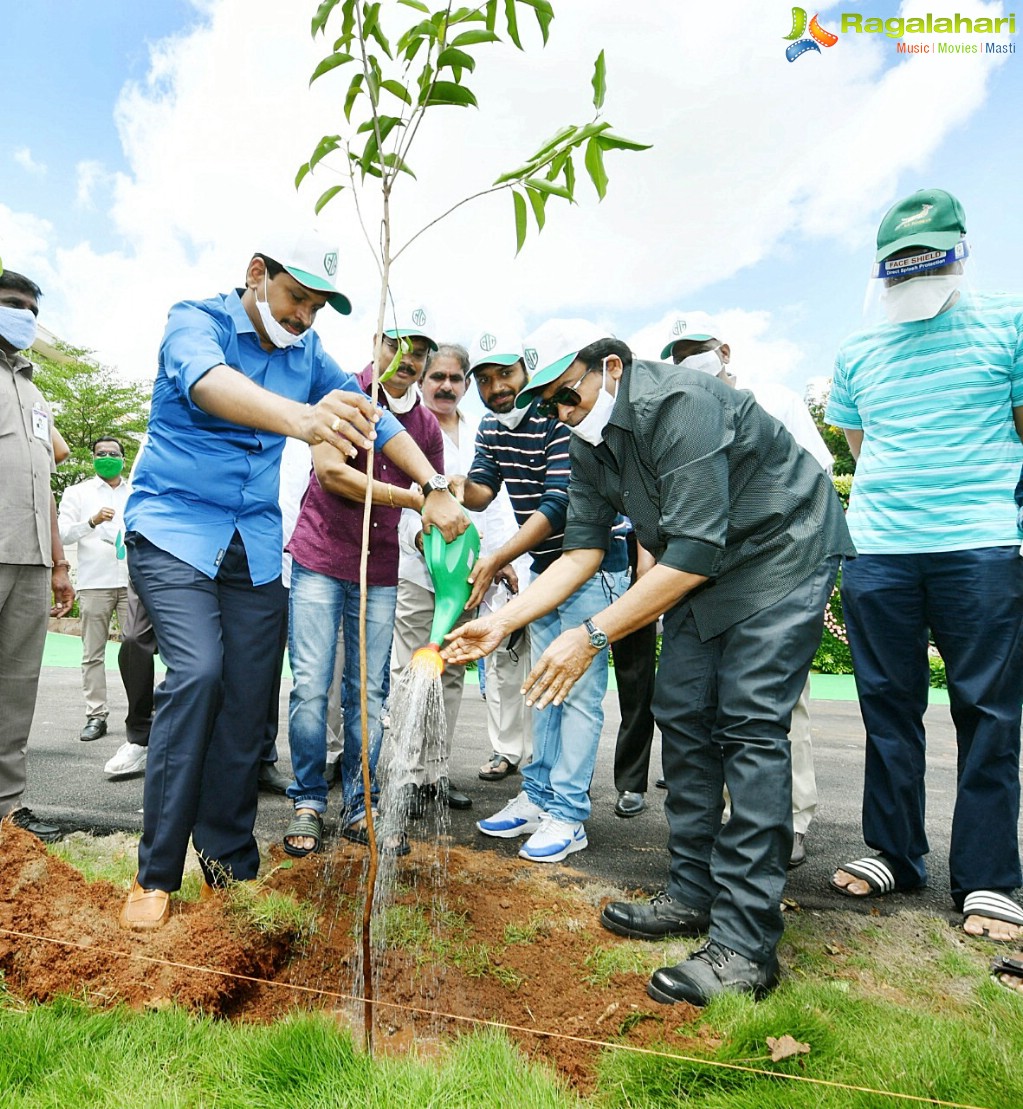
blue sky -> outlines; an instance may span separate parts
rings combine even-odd
[[[505,56],[504,67],[476,70],[482,110],[427,132],[414,161],[422,184],[401,199],[411,228],[480,182],[485,185],[560,122],[587,117],[591,61],[602,46],[608,55],[608,116],[619,131],[655,143],[651,153],[609,159],[610,193],[599,207],[584,187],[577,209],[551,211],[547,230],[515,260],[508,199],[489,199],[430,235],[394,275],[399,299],[428,298],[454,337],[465,339],[496,320],[528,333],[552,316],[585,316],[606,323],[649,357],[675,314],[702,310],[727,323],[740,376],[771,376],[798,388],[810,377],[828,374],[838,341],[859,324],[876,223],[890,203],[916,188],[937,185],[958,194],[966,207],[976,283],[991,290],[1017,288],[1015,255],[1021,229],[1016,204],[1022,157],[1016,136],[1023,97],[1023,55],[908,59],[884,36],[843,36],[833,49],[785,62],[791,4],[742,0],[716,5],[648,0],[628,10],[609,0],[560,0],[549,48]],[[133,377],[152,377],[163,317],[174,298],[206,296],[238,283],[256,234],[310,220],[313,199],[329,178],[295,196],[290,181],[317,136],[337,126],[337,85],[326,78],[308,91],[306,77],[326,46],[308,41],[307,22],[316,5],[298,0],[91,0],[1,0],[6,40],[20,45],[6,58],[8,109],[0,117],[0,256],[45,285],[44,324]],[[349,369],[366,361],[377,297],[372,263],[349,207],[335,201],[328,224],[341,241],[356,312],[351,321],[325,324],[324,337]],[[842,10],[874,15],[1007,14],[1001,3],[850,3],[821,8],[821,24],[836,31]]]

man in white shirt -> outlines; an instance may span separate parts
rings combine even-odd
[[[58,516],[60,536],[65,547],[78,544],[78,585],[80,604],[82,643],[82,679],[87,718],[79,736],[82,741],[96,740],[106,734],[109,709],[107,701],[105,654],[112,614],[116,609],[120,625],[124,627],[127,621],[127,565],[125,559],[123,510],[129,494],[129,484],[121,475],[124,465],[124,449],[117,439],[107,436],[96,440],[92,447],[95,475],[67,489],[62,498]]]
[[[791,746],[792,778],[793,845],[789,862],[789,868],[801,865],[806,859],[805,836],[816,810],[818,798],[813,761],[809,710],[810,682],[809,676],[793,712],[789,736]],[[793,391],[777,383],[764,382],[751,389],[758,404],[785,427],[800,446],[814,458],[826,473],[831,474],[833,459],[805,404]],[[661,353],[663,359],[670,357],[675,364],[702,371],[718,377],[734,388],[738,385],[730,367],[731,354],[729,346],[713,335],[688,331],[684,320],[677,320],[673,328],[671,337]]]
[[[414,651],[427,644],[435,606],[435,589],[421,551],[422,520],[418,512],[405,508],[399,523],[399,576],[391,659],[391,688],[395,687],[400,675],[410,661]],[[459,344],[442,344],[428,354],[421,386],[423,403],[436,417],[443,435],[445,473],[466,473],[473,457],[476,428],[457,409],[467,389],[468,352]],[[464,666],[446,666],[442,679],[447,730],[440,745],[430,746],[426,736],[413,764],[405,767],[402,800],[407,816],[421,818],[433,796],[454,809],[469,809],[473,803],[468,796],[450,785],[446,772],[451,741],[458,716],[464,684]],[[482,536],[484,530],[482,514],[470,514]]]

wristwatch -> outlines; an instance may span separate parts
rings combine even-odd
[[[588,619],[583,623],[589,635],[589,640],[590,646],[598,652],[608,647],[609,642],[607,634],[594,625],[591,619]]]
[[[441,491],[450,492],[450,487],[447,478],[443,475],[438,473],[429,479],[424,486],[424,498],[434,491]]]

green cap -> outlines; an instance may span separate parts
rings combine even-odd
[[[891,208],[882,220],[877,233],[877,250],[875,261],[879,262],[906,248],[921,247],[946,251],[953,248],[966,234],[965,214],[961,203],[948,192],[938,189],[918,190]]]

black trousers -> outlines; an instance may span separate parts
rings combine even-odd
[[[152,622],[135,589],[128,585],[127,624],[122,630],[122,640],[118,655],[118,664],[128,703],[128,711],[125,721],[127,737],[130,742],[142,746],[148,746],[154,708],[155,654],[158,648]]]
[[[156,710],[150,737],[144,794],[143,832],[139,848],[139,881],[142,887],[173,891],[179,888],[190,835],[208,882],[219,885],[226,877],[244,881],[257,875],[259,858],[253,831],[256,814],[259,760],[265,740],[267,709],[277,664],[282,612],[287,597],[280,578],[259,587],[252,585],[244,545],[236,532],[213,580],[134,532],[126,536],[131,581],[152,619],[167,675],[155,693]]]
[[[655,722],[651,706],[654,693],[656,666],[656,620],[625,637],[613,645],[612,650],[621,716],[621,723],[617,737],[614,764],[614,780],[616,791],[647,792],[651,749]],[[627,539],[632,583],[636,582],[637,544],[635,534],[630,532]]]

